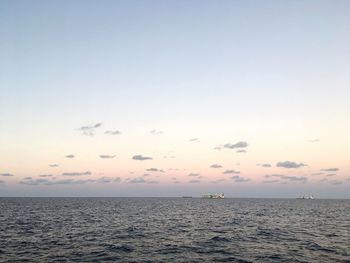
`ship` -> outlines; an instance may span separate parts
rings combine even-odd
[[[305,195],[296,199],[304,199],[311,200],[315,198],[311,195],[307,196],[306,196]]]
[[[224,199],[225,197],[224,198],[224,193],[219,193],[221,194],[207,194],[202,196],[202,198],[211,199]]]

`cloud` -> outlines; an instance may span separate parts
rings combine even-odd
[[[95,125],[87,126],[83,126],[79,128],[79,130],[84,131],[85,131],[101,127],[102,125],[102,123],[96,123]]]
[[[100,155],[99,157],[102,159],[112,159],[117,155]]]
[[[140,155],[135,155],[131,158],[134,160],[141,160],[139,161],[148,160],[152,160],[152,157],[148,157]]]
[[[330,173],[332,174],[326,174],[327,177],[331,177],[337,175],[334,173]]]
[[[218,164],[213,164],[209,167],[212,168],[222,168],[222,165]]]
[[[5,182],[6,181],[0,180],[0,184],[4,184]]]
[[[297,168],[301,167],[306,166],[306,165],[302,163],[298,163],[290,161],[286,161],[282,162],[278,162],[276,165],[277,167],[290,168]]]
[[[266,178],[275,177],[282,177],[285,175],[279,174],[267,174],[263,176]]]
[[[261,166],[266,168],[271,167],[271,164],[267,163],[263,163],[265,164],[261,164]]]
[[[113,181],[118,183],[122,181],[123,180],[119,177],[116,177],[116,179],[115,177]]]
[[[43,175],[39,175],[39,177],[51,177],[54,175],[50,174],[41,174]]]
[[[47,184],[49,185],[53,185],[66,184],[80,184],[91,183],[95,182],[95,180],[89,179],[80,180],[66,179],[61,179],[63,180],[51,181]]]
[[[327,172],[334,171],[339,171],[339,168],[328,168],[324,169],[320,169],[320,171],[329,171]]]
[[[108,177],[102,177],[98,179],[95,181],[98,183],[111,183],[113,179],[114,178]]]
[[[300,181],[305,183],[308,179],[307,177],[303,176],[291,176],[279,174],[274,174],[268,175],[269,174],[265,175],[265,178],[275,177],[279,178],[283,180],[290,181]]]
[[[92,136],[90,137],[94,136],[94,132],[90,131],[84,131],[83,130],[82,135],[87,136]]]
[[[234,181],[236,182],[247,182],[251,180],[248,178],[239,178]]]
[[[59,164],[49,164],[49,166],[53,168],[58,167],[59,167]]]
[[[159,135],[164,133],[165,132],[161,131],[153,129],[154,130],[152,130],[149,132],[153,135]]]
[[[247,151],[243,149],[235,151],[238,153],[247,153]]]
[[[164,173],[164,170],[155,168],[148,168],[150,169],[146,169],[146,171],[155,172],[160,172]]]
[[[251,180],[248,178],[244,178],[240,176],[236,175],[230,178],[232,179],[236,182],[247,182]]]
[[[82,135],[87,136],[94,136],[95,132],[96,129],[102,126],[102,123],[96,123],[95,125],[87,126],[83,126],[78,129],[78,130],[82,132]]]
[[[149,180],[145,182],[148,184],[158,184],[159,182],[155,180]]]
[[[192,138],[188,140],[191,142],[199,142],[199,138]]]
[[[319,173],[312,173],[311,175],[313,176],[318,175],[322,175],[324,173],[321,172],[317,172]]]
[[[68,154],[70,155],[66,155],[65,158],[68,158],[71,159],[76,157],[72,154]]]
[[[306,181],[307,183],[308,178],[304,176],[284,176],[286,177],[282,177],[282,179],[292,181],[300,181],[305,183]]]
[[[191,173],[187,175],[190,177],[196,177],[200,175],[197,173]]]
[[[34,179],[30,179],[28,180],[24,180],[19,182],[20,184],[29,185],[33,185],[48,184],[49,182],[49,180],[45,179],[38,179],[32,180]]]
[[[104,134],[115,135],[119,135],[122,133],[118,130],[108,130],[104,132],[106,133]]]
[[[200,183],[202,181],[198,180],[190,180],[189,183]]]
[[[233,144],[228,143],[222,146],[225,148],[233,149],[238,148],[244,148],[248,147],[248,143],[244,141],[240,141],[234,144]]]
[[[212,149],[216,150],[221,150],[222,148],[222,146],[217,146]]]
[[[138,177],[130,180],[129,181],[128,183],[137,184],[141,184],[145,183],[150,184],[157,184],[158,182],[159,181],[151,180],[146,180],[142,177]]]
[[[87,175],[91,175],[91,172],[89,171],[85,171],[87,172],[70,172],[62,173],[63,176],[80,176]]]
[[[80,184],[91,183],[96,182],[96,180],[88,179],[80,180],[68,179],[55,180],[41,179],[43,178],[36,179],[32,179],[31,177],[27,177],[23,180],[19,182],[20,184],[29,185],[53,185],[72,184]]]
[[[13,174],[9,173],[0,173],[0,176],[9,177],[15,176]]]
[[[222,173],[225,174],[240,174],[240,171],[238,171],[231,169],[227,169],[229,170],[226,170]]]
[[[310,142],[320,142],[320,140],[318,139],[311,139]]]
[[[263,181],[263,183],[277,183],[281,181],[278,180],[267,180]]]

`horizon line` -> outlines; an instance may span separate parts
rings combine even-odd
[[[0,196],[0,198],[169,198],[190,199],[212,199],[210,198],[204,198],[200,196]],[[214,199],[212,200],[233,199],[282,199],[301,200],[310,200],[308,199],[302,199],[299,197],[229,197],[231,196],[227,197],[225,195],[225,198],[219,199]],[[343,198],[335,197],[323,197],[319,198],[315,198],[311,200],[350,200],[350,198],[348,197],[341,197]]]

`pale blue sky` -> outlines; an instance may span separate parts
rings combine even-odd
[[[67,146],[67,154],[74,152],[75,148],[70,146],[75,137],[75,129],[83,125],[101,122],[110,129],[120,129],[137,137],[136,130],[161,129],[180,141],[193,137],[204,137],[211,141],[229,140],[229,132],[236,141],[248,139],[263,147],[267,137],[275,138],[274,130],[283,131],[285,140],[308,140],[318,138],[325,144],[323,156],[315,156],[315,167],[323,162],[327,154],[339,156],[339,163],[329,161],[329,165],[344,166],[350,143],[349,132],[350,98],[350,1],[7,1],[1,0],[0,5],[0,119],[1,138],[0,155],[9,155],[0,165],[0,173],[12,172],[20,179],[26,175],[22,172],[8,171],[17,166],[35,166],[37,161],[23,160],[24,156],[34,156],[38,148],[43,153],[46,145],[55,142]],[[342,167],[341,181],[349,176],[350,166]],[[281,161],[297,156],[292,149],[293,154],[283,156]],[[248,188],[247,193],[256,193],[255,187]],[[280,151],[276,142],[273,153]],[[126,138],[132,145],[135,137]],[[206,148],[211,149],[213,144],[208,143]],[[329,195],[339,190],[329,190]],[[142,189],[133,192],[142,194]],[[300,148],[300,157],[304,154]],[[271,191],[262,191],[263,195]]]

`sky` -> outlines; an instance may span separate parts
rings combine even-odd
[[[228,197],[252,197],[293,198],[311,194],[318,198],[350,198],[350,1],[210,1],[206,0],[166,1],[33,1],[1,0],[0,5],[0,196],[199,196],[209,193],[224,193]]]

